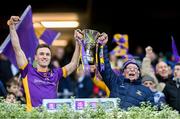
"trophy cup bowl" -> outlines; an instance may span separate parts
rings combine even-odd
[[[93,65],[95,64],[95,60],[96,46],[98,42],[98,37],[99,39],[100,33],[98,31],[89,29],[85,29],[82,31],[83,35],[83,43],[85,48],[85,52],[86,58],[88,62],[89,65]]]

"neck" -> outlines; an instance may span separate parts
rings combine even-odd
[[[44,67],[37,65],[37,71],[42,72],[47,72],[48,71],[48,67]]]

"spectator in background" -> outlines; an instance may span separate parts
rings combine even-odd
[[[7,94],[7,92],[5,88],[3,83],[2,83],[0,79],[0,98],[1,96],[5,97]]]
[[[152,65],[151,64],[151,63],[155,57],[152,47],[148,46],[145,50],[146,50],[146,55],[143,60],[142,65],[142,75],[148,75],[152,77],[153,79],[157,80],[157,89],[158,91],[162,91],[163,89],[163,87],[164,83],[165,83],[170,80],[172,79],[172,74],[170,74],[168,66],[164,61],[160,61],[156,64],[155,71]]]
[[[76,73],[76,83],[77,81],[76,86],[76,92],[75,97],[80,98],[89,98],[93,96],[93,81],[91,80],[91,76],[86,75],[81,65],[78,69],[78,71]]]
[[[93,87],[93,97],[101,98],[102,97],[109,97],[110,95],[110,90],[109,89],[102,79],[102,77],[99,72],[100,71],[96,72],[96,66],[94,65],[90,65],[90,77],[93,82],[94,86]],[[113,72],[115,73],[114,70]],[[116,74],[119,75],[121,74]]]
[[[168,64],[163,61],[160,61],[156,66],[156,76],[159,82],[164,82],[165,83],[170,80],[172,79],[172,74],[170,74],[170,69],[168,68],[171,68],[167,65]]]
[[[141,46],[137,46],[135,50],[134,58],[135,57],[137,57],[141,62],[144,57],[144,51],[142,47]]]
[[[15,94],[16,95],[19,93],[20,89],[20,85],[17,79],[17,77],[14,77],[12,78],[8,81],[6,85],[7,85],[7,91]]]
[[[6,103],[16,103],[17,102],[16,99],[16,95],[14,93],[10,92],[6,95],[5,102]]]
[[[164,95],[165,93],[166,99],[167,105],[168,103],[170,107],[171,106],[174,110],[175,109],[180,112],[180,63],[177,63],[174,68],[174,72],[173,73],[174,77],[173,80],[169,80],[169,81],[165,83],[163,90]]]
[[[6,55],[0,54],[0,82],[1,80],[3,84],[6,89],[6,84],[10,78],[11,79],[13,76],[13,74],[11,70],[11,64],[9,60],[4,56]]]
[[[150,76],[146,75],[144,76],[143,76],[142,80],[142,84],[147,87],[149,87],[154,94],[154,101],[155,105],[159,108],[166,103],[165,96],[161,91],[157,91],[156,86],[157,88],[157,81],[154,80],[156,79],[154,79]]]
[[[64,65],[68,64],[67,56],[66,58],[65,55],[65,51],[64,47],[55,47],[54,56],[52,58],[52,62],[53,60],[57,61],[60,66],[64,66]]]
[[[18,78],[17,76],[16,76],[12,78],[7,82],[6,86],[7,84],[7,91],[8,93],[12,93],[16,96],[17,102],[18,100],[21,104],[25,104],[25,101],[24,92],[22,88],[22,84]]]

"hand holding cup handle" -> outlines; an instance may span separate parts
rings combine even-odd
[[[104,44],[105,46],[108,41],[108,35],[107,34],[103,32],[99,37],[98,40],[99,43],[104,46]]]
[[[83,37],[83,33],[80,29],[76,29],[74,33],[74,37],[80,44],[82,41]]]

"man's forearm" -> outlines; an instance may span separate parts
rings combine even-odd
[[[67,65],[65,67],[67,71],[67,75],[70,75],[77,67],[79,59],[80,52],[80,48],[78,43],[76,40],[76,44],[74,53],[70,63]]]
[[[72,59],[71,60],[71,64],[72,62],[74,66],[75,64],[75,68],[77,66],[79,59],[80,52],[80,48],[78,42],[76,40],[76,44],[74,53]]]
[[[13,46],[15,53],[19,51],[17,50],[21,50],[21,49],[18,36],[16,32],[15,25],[9,25],[10,33],[12,46]]]
[[[18,36],[16,31],[15,26],[14,24],[10,25],[9,26],[10,34],[11,38],[11,42],[14,50],[17,63],[18,67],[21,68],[26,64],[28,63],[26,62],[28,62],[24,53],[21,48]]]

